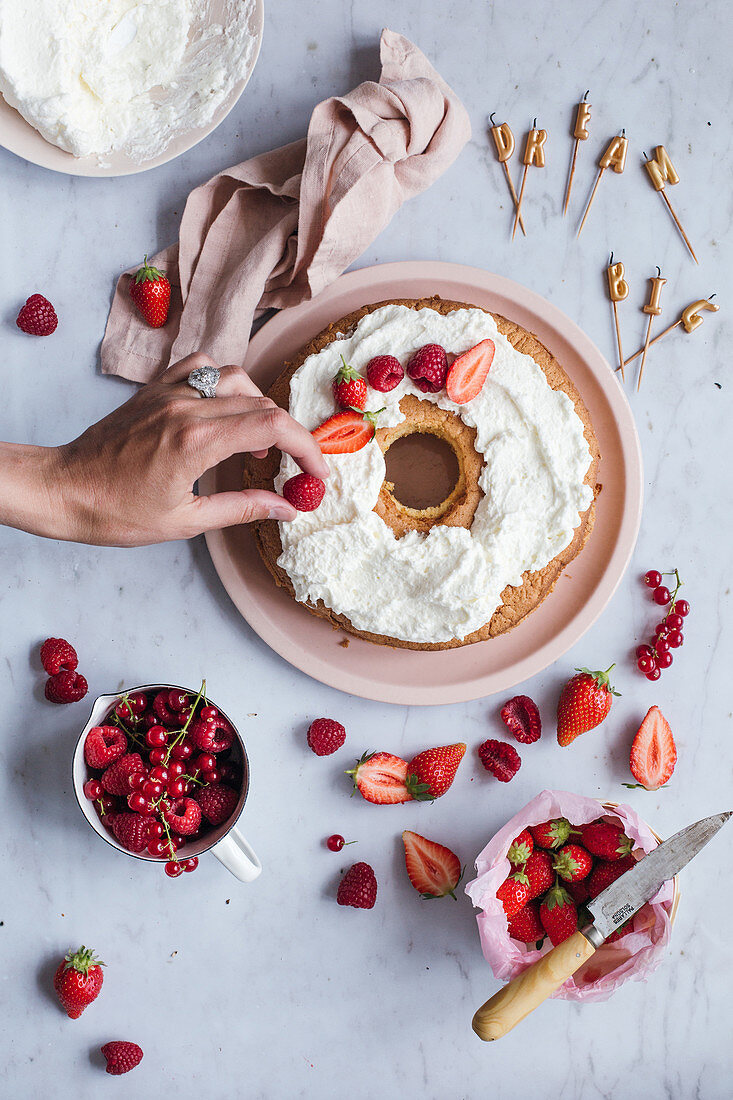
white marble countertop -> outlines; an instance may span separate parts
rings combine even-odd
[[[422,903],[404,878],[399,833],[408,826],[451,844],[469,865],[496,828],[545,785],[629,801],[664,835],[731,803],[730,600],[731,497],[726,439],[730,438],[730,279],[722,245],[730,226],[729,12],[725,3],[499,4],[399,0],[386,11],[328,0],[310,8],[271,1],[260,62],[241,102],[217,132],[188,154],[149,174],[113,180],[70,179],[37,168],[0,149],[3,387],[0,439],[64,442],[124,399],[130,387],[98,374],[98,350],[116,273],[174,238],[188,190],[228,164],[301,136],[314,103],[378,73],[376,46],[381,19],[416,40],[462,97],[472,117],[474,136],[459,160],[429,192],[407,204],[360,262],[438,258],[501,271],[546,296],[582,325],[610,359],[615,350],[603,272],[611,248],[624,261],[632,289],[622,317],[628,349],[642,342],[646,281],[659,263],[666,278],[665,317],[715,290],[722,309],[691,336],[676,332],[650,356],[641,395],[631,394],[645,459],[646,504],[640,539],[628,575],[601,619],[568,655],[522,687],[551,715],[560,685],[576,665],[618,665],[619,698],[606,725],[560,752],[549,727],[510,786],[497,785],[479,766],[474,748],[499,728],[497,698],[446,708],[392,707],[351,698],[303,676],[266,648],[236,613],[211,566],[203,540],[128,551],[60,544],[2,531],[3,860],[2,940],[3,1096],[100,1097],[106,1088],[96,1049],[111,1037],[137,1040],[146,1052],[142,1066],[110,1088],[125,1098],[165,1090],[182,1098],[477,1098],[720,1098],[730,1096],[730,837],[721,836],[682,876],[682,901],[668,956],[648,984],[629,983],[608,1002],[588,1007],[552,1001],[501,1043],[483,1046],[470,1030],[472,1012],[498,985],[483,960],[469,900]],[[36,647],[50,633],[75,642],[92,694],[154,679],[193,684],[206,675],[212,695],[242,720],[254,781],[242,823],[266,870],[253,886],[238,885],[212,857],[180,881],[111,852],[84,825],[69,786],[70,751],[88,704],[59,709],[44,702]],[[451,793],[431,806],[380,809],[352,799],[341,771],[366,747],[411,751],[459,735],[471,746]],[[657,686],[633,669],[633,649],[656,620],[638,577],[646,568],[678,566],[692,606],[686,645]],[[507,189],[485,128],[492,109],[520,135],[535,115],[549,133],[546,170],[529,178],[524,211],[529,237],[509,242]],[[580,243],[561,214],[573,105],[588,86],[593,106],[591,138],[581,149],[571,212],[578,215],[602,147],[624,125],[631,142],[626,172],[605,178]],[[660,704],[678,737],[679,764],[668,790],[624,792],[631,735],[653,702]],[[55,959],[80,942],[93,945],[108,963],[102,996],[76,1023],[62,1016],[49,989]],[[695,267],[639,165],[640,149],[663,142],[682,177],[671,197],[701,258]],[[337,908],[334,885],[353,852],[374,865],[381,888],[371,913]],[[62,321],[52,340],[28,340],[12,324],[20,304],[37,289],[53,300]],[[348,744],[336,757],[319,761],[304,746],[307,722],[322,713],[336,717],[348,728]],[[333,830],[360,841],[345,860],[321,846]]]

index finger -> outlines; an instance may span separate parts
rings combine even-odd
[[[329,477],[330,469],[317,443],[310,432],[280,407],[274,406],[224,417],[211,423],[217,425],[216,440],[213,449],[217,454],[215,461],[221,461],[236,453],[262,451],[274,446],[291,456],[304,471],[320,478]]]

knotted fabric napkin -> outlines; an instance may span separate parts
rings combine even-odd
[[[150,329],[134,309],[129,294],[129,271],[118,280],[101,350],[102,371],[142,382],[152,379],[171,363],[196,350],[204,350],[219,363],[242,363],[254,318],[272,308],[283,308],[315,296],[347,268],[382,231],[405,200],[425,190],[455,159],[470,136],[470,125],[463,105],[414,44],[390,30],[383,30],[380,43],[381,73],[379,83],[365,81],[347,95],[326,100],[314,108],[306,138],[227,169],[191,193],[182,217],[179,243],[162,251],[151,262],[166,273],[172,284],[171,312],[164,328]]]

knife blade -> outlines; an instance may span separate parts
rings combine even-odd
[[[586,904],[593,918],[591,925],[571,935],[506,985],[476,1012],[473,1019],[473,1029],[481,1039],[488,1041],[500,1038],[523,1019],[575,973],[613,931],[628,920],[658,892],[663,883],[674,877],[710,840],[732,815],[732,810],[700,820],[677,833],[645,856],[594,899]]]
[[[709,842],[731,815],[730,811],[702,819],[681,830],[654,849],[586,905],[594,922],[582,932],[598,947],[613,931],[632,917],[648,901],[655,896],[663,884],[672,878]]]

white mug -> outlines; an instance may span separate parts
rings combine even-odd
[[[210,851],[241,882],[251,882],[260,875],[262,867],[258,858],[236,826],[246,800],[249,786],[249,763],[243,742],[235,725],[224,711],[218,708],[231,725],[241,754],[242,772],[242,787],[237,805],[228,820],[203,836],[185,843],[176,853],[176,858],[183,860]],[[145,852],[134,853],[123,847],[109,831],[104,828],[92,802],[84,796],[83,787],[88,775],[84,754],[85,738],[92,727],[101,725],[113,707],[127,695],[139,692],[156,692],[164,690],[179,690],[195,697],[197,693],[177,685],[158,684],[145,685],[98,697],[93,704],[90,716],[79,737],[73,754],[72,767],[73,787],[81,812],[97,834],[111,846],[131,857],[160,864],[164,861]]]

